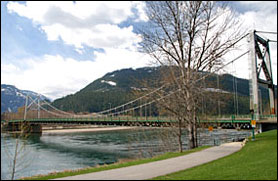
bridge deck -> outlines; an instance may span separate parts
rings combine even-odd
[[[37,123],[56,123],[54,122],[61,123],[86,123],[101,122],[105,122],[116,123],[125,122],[152,123],[173,123],[177,122],[177,121],[170,117],[138,117],[126,116],[122,116],[120,117],[97,117],[79,118],[75,117],[69,118],[39,118],[29,119],[25,120],[28,122]],[[250,123],[251,121],[251,116],[249,115],[245,115],[235,116],[233,115],[229,117],[216,117],[200,118],[199,123]],[[260,121],[259,119],[258,123],[277,123],[277,116],[273,115],[261,116]],[[8,122],[15,123],[24,121],[23,119],[19,119],[17,120],[11,120]]]

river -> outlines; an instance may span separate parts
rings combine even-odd
[[[137,128],[139,129],[111,131],[53,134],[31,135],[27,140],[19,139],[19,148],[22,149],[18,154],[16,175],[15,176],[16,179],[23,177],[72,169],[84,168],[98,165],[109,164],[122,160],[144,157],[149,157],[169,151],[177,151],[177,146],[176,137],[173,130],[169,128]],[[199,145],[215,145],[247,137],[251,135],[251,130],[243,130],[239,131],[230,129],[226,129],[214,130],[210,133],[207,129],[199,130]],[[1,180],[11,178],[11,165],[13,156],[15,151],[16,139],[8,134],[1,134]],[[183,138],[184,142],[183,146],[184,150],[188,149],[187,146],[186,132],[184,132]]]

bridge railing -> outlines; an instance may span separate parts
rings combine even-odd
[[[154,116],[141,117],[137,116],[132,116],[126,115],[128,116],[109,116],[97,117],[77,118],[79,117],[73,118],[75,117],[69,118],[40,118],[28,119],[25,121],[36,122],[95,122],[99,121],[108,122],[139,122],[165,122],[169,123],[176,122],[176,121],[173,117],[159,116],[154,117]],[[228,116],[211,116],[206,118],[204,117],[199,117],[198,120],[199,123],[205,123],[203,122],[212,123],[250,123],[251,119],[251,115],[230,115]],[[275,115],[261,115],[260,118],[277,118],[277,116]],[[8,122],[14,123],[23,121],[23,119],[19,119],[15,120],[11,120]]]
[[[277,115],[276,114],[273,114],[269,115],[260,115],[260,118],[277,118]]]

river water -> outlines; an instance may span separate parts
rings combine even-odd
[[[17,168],[15,178],[25,177],[34,175],[43,174],[65,170],[82,168],[105,164],[110,164],[121,160],[146,157],[150,157],[159,154],[170,151],[177,151],[178,147],[174,130],[169,128],[138,128],[138,129],[111,131],[74,133],[52,134],[32,135],[27,139],[19,139],[18,150],[20,150],[17,160]],[[199,130],[199,145],[217,145],[226,142],[230,142],[241,138],[245,138],[251,135],[251,130],[243,130],[239,131],[235,130],[214,130],[210,133],[207,129]],[[10,135],[6,134],[1,134],[1,179],[11,179],[12,159],[15,151],[16,139]],[[183,136],[183,146],[184,150],[188,149],[187,144],[186,130]]]

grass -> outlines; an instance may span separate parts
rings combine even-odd
[[[122,163],[118,163],[107,165],[99,166],[95,167],[91,167],[83,169],[75,170],[69,170],[61,172],[52,173],[47,175],[41,175],[30,177],[26,177],[21,179],[24,180],[45,180],[59,178],[89,173],[107,170],[112,169],[120,168],[130,166],[157,161],[175,157],[184,155],[205,149],[211,147],[209,146],[204,146],[190,150],[185,151],[181,153],[177,152],[170,152],[160,155],[151,158],[143,159],[139,159],[131,161],[124,162]]]
[[[256,135],[255,141],[248,141],[244,147],[238,152],[220,159],[198,166],[182,171],[154,178],[151,180],[277,180],[277,130],[273,130]]]

